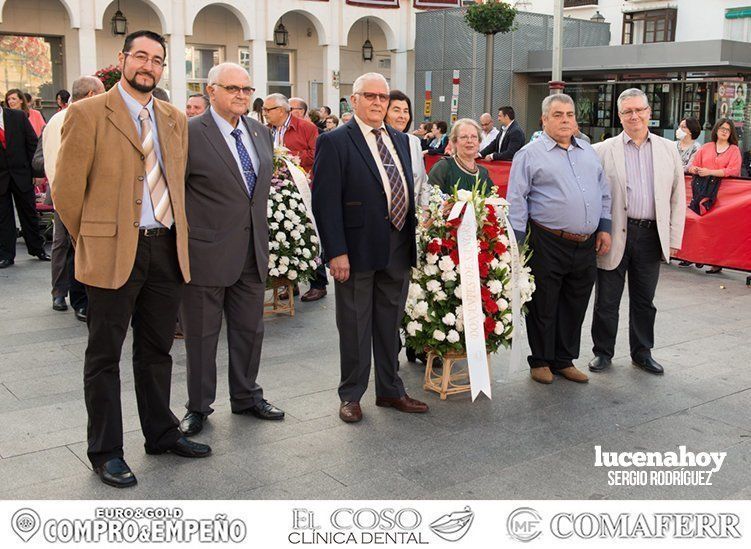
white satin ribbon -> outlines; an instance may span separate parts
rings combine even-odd
[[[522,267],[517,240],[509,219],[504,208],[508,203],[502,198],[490,198],[485,201],[494,207],[497,218],[502,219],[510,245],[509,249],[511,257],[511,298],[512,320],[512,340],[510,357],[508,367],[502,366],[499,371],[500,376],[499,381],[507,380],[509,373],[515,373],[521,369],[521,347],[520,343],[523,327],[521,316],[521,306],[520,277],[522,273]]]
[[[472,402],[482,392],[492,399],[488,360],[485,343],[484,322],[480,285],[479,260],[478,262],[479,249],[477,239],[477,221],[473,202],[456,201],[447,219],[452,220],[462,215],[463,208],[465,210],[457,232],[457,241],[460,265],[459,264],[464,330],[464,336],[470,382]]]
[[[314,229],[320,246],[320,237],[318,233],[317,226],[312,211],[311,192],[306,173],[298,166],[285,157],[283,158],[289,170],[296,187],[306,208],[306,214]]]

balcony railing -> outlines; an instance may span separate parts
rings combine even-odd
[[[580,7],[585,6],[598,6],[598,0],[564,0],[564,8]]]

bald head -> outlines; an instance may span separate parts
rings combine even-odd
[[[489,133],[493,128],[493,120],[492,116],[488,113],[483,113],[480,118],[480,125],[482,129],[485,133]]]
[[[73,102],[95,95],[101,94],[105,91],[103,83],[97,78],[93,76],[82,76],[74,81],[72,85],[72,93],[71,98]]]

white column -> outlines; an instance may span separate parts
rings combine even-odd
[[[75,76],[92,75],[98,70],[97,61],[97,54],[95,28],[95,17],[94,2],[90,1],[83,1],[80,6],[80,26],[78,30],[79,50],[79,73]],[[68,85],[72,85],[71,81]]]
[[[267,95],[268,71],[266,40],[261,38],[249,40],[251,52],[251,78],[252,84],[256,89],[255,96],[263,98]]]
[[[407,51],[400,51],[398,50],[391,53],[391,88],[407,93],[408,73],[408,56]]]
[[[174,32],[169,36],[168,51],[169,77],[170,100],[172,104],[180,110],[184,110],[187,102],[187,88],[185,58],[185,35],[181,32]]]
[[[333,112],[338,112],[338,107],[340,95],[339,88],[333,86],[334,78],[334,71],[340,71],[340,49],[338,44],[323,45],[323,100],[322,104],[330,106]]]

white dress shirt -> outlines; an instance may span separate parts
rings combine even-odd
[[[234,158],[242,177],[244,172],[237,148],[237,143],[231,133],[235,128],[228,122],[214,111],[212,107],[210,109],[211,114],[220,132],[224,138]],[[260,161],[257,152],[252,143],[248,134],[248,128],[239,120],[238,126],[242,132],[241,136],[241,140],[248,153],[256,175],[258,174]],[[243,177],[243,181],[247,188],[247,182]]]
[[[492,143],[492,142],[498,134],[499,132],[497,128],[493,127],[491,131],[486,133],[487,132],[482,131],[482,139],[479,148],[480,152],[482,150]]]
[[[387,205],[390,212],[391,206],[391,185],[379,153],[375,134],[373,132],[374,128],[366,124],[356,115],[353,116],[356,121],[374,158],[377,167],[381,176],[382,182],[387,199]],[[381,135],[384,144],[393,158],[401,178],[404,190],[404,196],[408,199],[409,195],[403,168],[399,157],[391,139],[382,122],[380,128],[382,130]]]

